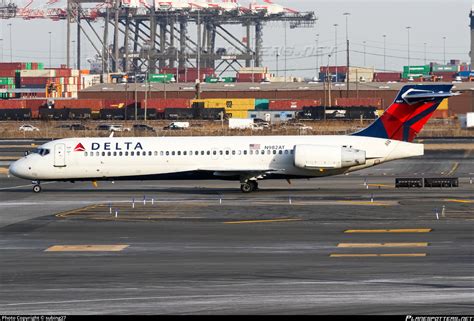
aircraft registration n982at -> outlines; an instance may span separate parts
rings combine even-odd
[[[368,127],[351,135],[283,136],[184,137],[82,138],[70,138],[51,141],[41,146],[31,153],[13,163],[9,170],[12,175],[33,181],[33,192],[41,192],[40,181],[72,181],[131,180],[223,179],[240,181],[241,191],[247,193],[258,190],[258,179],[286,179],[311,178],[343,174],[374,166],[389,161],[423,155],[424,151],[423,145],[411,143],[439,105],[443,99],[453,96],[452,85],[407,85],[402,88],[395,100],[379,118]]]

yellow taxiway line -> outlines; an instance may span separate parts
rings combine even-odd
[[[0,167],[0,174],[8,174],[9,170],[9,168]]]
[[[345,230],[344,233],[427,233],[432,231],[432,229],[428,228],[419,228],[417,229],[358,229],[360,230],[355,229],[349,230]]]
[[[474,203],[474,200],[470,200],[454,199],[444,199],[444,201],[449,202],[465,203]]]
[[[297,219],[278,219],[260,220],[254,220],[238,221],[234,221],[222,222],[225,224],[244,224],[261,223],[265,223],[282,222],[301,221],[304,219],[295,218]]]
[[[330,257],[424,257],[428,254],[424,253],[395,253],[391,254],[330,254]]]
[[[340,203],[345,203],[354,205],[358,205],[375,206],[385,206],[390,205],[389,203],[379,202],[373,201],[375,202],[367,201],[337,201]]]
[[[419,242],[417,243],[339,243],[337,247],[342,248],[372,248],[391,247],[427,247],[429,243],[425,242]]]
[[[128,245],[55,245],[46,249],[45,252],[116,252],[121,251],[130,246]]]

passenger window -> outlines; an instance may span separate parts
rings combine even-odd
[[[276,155],[277,154],[277,150],[273,150],[273,154]]]
[[[259,150],[256,150],[255,153],[257,155],[259,155]]]
[[[164,156],[164,151],[160,151],[160,156]]]
[[[289,152],[287,151],[289,150],[286,150],[284,152],[286,156]]]
[[[283,151],[281,150],[280,149],[278,153],[281,155],[283,154]]]
[[[232,150],[232,155],[236,155],[236,151],[234,150]]]
[[[117,156],[117,152],[115,150],[113,153],[113,156]]]
[[[247,155],[247,150],[245,150],[243,151],[244,155]]]
[[[294,154],[294,150],[292,150],[294,149],[290,150],[290,154]]]
[[[156,150],[154,153],[154,156],[158,156],[158,152]]]
[[[184,156],[187,156],[187,152],[185,150],[183,153]]]
[[[267,150],[267,154],[270,155],[271,154],[271,150]]]
[[[175,151],[172,151],[171,155],[172,153],[172,156],[175,156]]]
[[[205,155],[205,151],[201,151],[201,155]]]
[[[86,152],[85,151],[84,156],[88,156],[88,152]]]
[[[152,152],[150,150],[148,153],[149,156],[152,156]],[[156,153],[156,152],[155,151],[155,153]]]
[[[107,152],[107,156],[111,156],[111,152],[109,152],[111,151]]]
[[[210,155],[210,151],[207,151],[207,155]]]
[[[242,151],[240,150],[238,150],[238,155],[241,155],[242,153]]]
[[[223,151],[221,149],[219,152],[220,155],[223,155]]]
[[[217,151],[213,151],[213,155],[217,155]]]
[[[250,155],[253,155],[253,150],[251,150],[249,151]]]
[[[98,152],[96,152],[96,156],[100,156],[100,153]]]
[[[125,153],[125,156],[129,156],[127,155],[129,154],[127,150]]]
[[[177,154],[179,157],[181,155],[181,151],[178,151]]]
[[[138,156],[140,156],[140,151],[137,151],[136,154]]]
[[[226,155],[230,155],[230,151],[228,150],[226,150],[225,153]]]
[[[134,152],[132,150],[130,153],[131,156],[134,156]]]
[[[166,156],[169,156],[170,155],[169,151],[166,151]]]
[[[123,152],[121,150],[119,153],[119,156],[123,156]]]

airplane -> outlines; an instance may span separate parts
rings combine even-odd
[[[9,171],[14,176],[32,181],[33,191],[37,193],[41,191],[40,181],[92,181],[96,187],[98,181],[141,180],[214,179],[235,180],[240,181],[241,192],[248,193],[258,190],[258,181],[264,179],[281,179],[314,178],[349,173],[394,160],[424,155],[424,144],[412,143],[443,99],[459,94],[451,92],[453,84],[414,85],[404,85],[395,100],[378,119],[366,128],[349,135],[274,136],[168,137],[136,137],[66,138],[45,143],[31,153],[11,164]]]

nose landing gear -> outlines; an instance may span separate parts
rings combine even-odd
[[[33,187],[33,192],[36,193],[40,193],[42,189],[40,185],[40,182],[38,181],[33,181],[32,184],[34,184]]]

